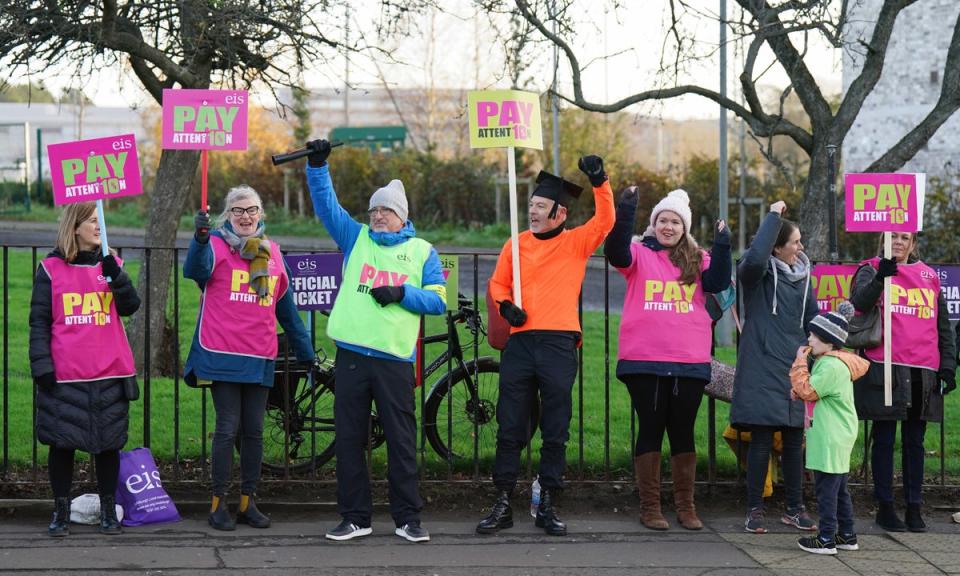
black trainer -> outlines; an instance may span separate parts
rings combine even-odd
[[[427,530],[422,528],[419,521],[411,521],[395,529],[395,534],[411,542],[425,542],[430,540],[430,536]]]
[[[499,493],[490,513],[480,521],[476,528],[477,534],[493,534],[502,529],[511,528],[513,524],[512,509],[510,505],[510,492],[505,490]]]
[[[57,497],[55,500],[55,510],[51,521],[48,527],[48,535],[52,537],[64,537],[69,535],[69,530],[70,508],[71,502],[69,497]]]
[[[363,527],[344,519],[340,524],[325,534],[325,538],[337,541],[344,541],[359,537],[370,535],[373,529],[369,526]]]
[[[248,499],[246,511],[238,511],[236,519],[236,522],[246,524],[254,528],[264,529],[270,527],[271,523],[271,519],[260,511],[256,506],[253,495],[249,495]]]
[[[837,549],[833,540],[821,538],[819,535],[810,537],[800,538],[797,543],[802,550],[815,554],[826,555],[837,555]]]
[[[854,551],[859,550],[857,536],[855,533],[843,534],[838,533],[835,538],[835,544],[837,549],[841,550]]]
[[[541,501],[538,507],[536,516],[535,525],[540,528],[543,528],[548,535],[559,536],[567,535],[567,527],[560,519],[552,502],[553,496],[550,490],[543,489],[541,493]]]

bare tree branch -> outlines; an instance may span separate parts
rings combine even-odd
[[[902,10],[917,0],[886,0],[881,9],[874,28],[870,42],[866,45],[867,53],[862,70],[850,85],[837,112],[832,138],[842,140],[854,123],[865,100],[875,87],[880,78],[882,72],[888,44],[893,31],[896,19]]]
[[[874,162],[867,168],[867,172],[892,172],[897,170],[913,158],[937,131],[960,107],[960,14],[958,14],[947,56],[939,99],[934,107],[923,120],[881,157]]]

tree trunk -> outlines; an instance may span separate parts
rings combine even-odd
[[[804,192],[804,197],[800,207],[799,221],[805,253],[814,261],[827,261],[830,255],[829,244],[829,194],[830,190],[829,173],[829,162],[826,145],[816,141],[810,157],[810,166]],[[843,219],[838,215],[837,222],[839,226]],[[838,197],[836,206],[839,211],[840,201]],[[838,153],[837,166],[840,159]],[[789,212],[786,217],[791,218]]]
[[[144,303],[143,312],[149,311],[151,366],[155,365],[157,355],[162,346],[168,289],[173,262],[173,252],[179,220],[189,198],[200,155],[198,150],[162,150],[154,188],[149,200],[149,215],[144,246],[152,250],[145,251],[137,288]],[[147,313],[137,313],[131,318],[128,334],[131,347],[134,352],[138,372],[143,373],[145,334]],[[145,307],[149,298],[149,308]]]

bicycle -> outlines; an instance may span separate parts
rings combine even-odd
[[[422,431],[431,447],[443,460],[455,461],[493,455],[496,436],[496,411],[499,386],[499,361],[487,355],[466,362],[463,353],[486,335],[481,314],[471,306],[472,301],[459,294],[457,311],[447,315],[447,331],[423,337],[424,348],[443,343],[448,345],[423,370],[425,383],[446,365],[451,368],[430,386],[424,403]],[[334,363],[321,348],[318,352],[318,359],[310,369],[298,366],[287,350],[285,339],[281,333],[274,385],[269,396],[264,425],[264,469],[271,472],[302,472],[325,465],[334,456],[335,432],[333,405],[335,392]],[[384,434],[374,411],[371,415],[369,436],[370,450],[384,443]],[[539,404],[535,402],[531,412],[530,435],[535,432],[539,418]],[[459,324],[464,324],[471,336],[466,345],[461,345]]]

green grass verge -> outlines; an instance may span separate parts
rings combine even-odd
[[[584,315],[583,379],[574,386],[574,410],[567,453],[569,477],[604,475],[608,460],[612,476],[628,476],[632,469],[632,414],[628,392],[615,378],[616,342],[620,318],[613,314],[609,319],[609,373],[605,370],[605,330],[603,314],[588,312]],[[2,446],[6,457],[14,468],[29,467],[33,460],[33,389],[28,360],[28,320],[33,264],[30,251],[9,249],[8,253],[6,302],[8,317],[2,319],[8,332],[7,347],[3,352],[8,363],[5,394],[0,398],[2,413],[7,417]],[[170,461],[176,458],[195,463],[206,445],[208,455],[214,420],[212,403],[207,399],[205,430],[203,393],[171,378],[153,377],[147,391],[142,379],[143,397],[131,406],[128,448],[143,445],[145,423],[143,413],[149,402],[149,428],[151,449],[159,459]],[[192,282],[179,278],[179,327],[181,359],[185,359],[195,326],[199,293]],[[728,404],[716,402],[718,472],[722,476],[732,477],[736,471],[734,457],[720,436],[728,418]],[[960,474],[960,420],[948,417],[945,430],[947,454],[945,471],[952,477]],[[470,475],[475,471],[471,461],[461,461],[450,467],[426,445],[424,464],[429,475]],[[701,472],[706,470],[708,438],[708,404],[705,399],[699,414],[696,430]],[[928,474],[939,473],[939,445],[940,425],[928,426],[926,446],[930,452],[927,461]],[[317,314],[317,343],[332,355],[335,349],[324,336],[325,318]],[[493,453],[491,446],[481,451],[480,472],[484,477],[490,473]],[[427,333],[432,334],[445,330],[442,318],[428,318]],[[386,451],[381,448],[374,452],[373,465],[380,472],[385,467]],[[947,396],[947,414],[957,414],[960,394]],[[719,360],[735,363],[735,350],[722,348],[717,353]],[[856,470],[862,460],[863,447],[859,442],[853,453],[853,465]],[[139,261],[127,261],[127,270],[135,277],[139,270]],[[37,460],[42,466],[46,461],[46,447],[38,445]],[[480,347],[480,355],[499,356],[484,342]],[[540,438],[536,435],[531,453],[536,463]],[[453,429],[456,434],[472,435],[472,427]],[[438,352],[435,346],[428,349],[427,358],[432,359]],[[462,343],[467,343],[467,332],[461,328]],[[657,335],[651,334],[651,345],[655,345]],[[427,383],[428,389],[439,374]],[[172,300],[167,309],[173,314]],[[420,394],[418,390],[417,403],[419,413]],[[175,436],[180,445],[175,450]],[[38,250],[37,259],[45,254]]]

